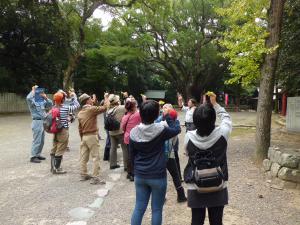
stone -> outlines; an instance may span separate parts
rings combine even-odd
[[[264,171],[270,171],[272,163],[269,159],[265,159],[264,161],[263,159],[263,167]]]
[[[274,155],[274,159],[273,162],[275,162],[279,164],[280,164],[281,160],[281,155],[283,154],[279,151],[275,151]]]
[[[109,190],[105,188],[104,188],[97,190],[97,195],[100,197],[104,197],[108,195]]]
[[[274,156],[276,151],[272,148],[273,149],[269,148],[268,153],[268,158],[272,161],[274,161]]]
[[[283,180],[290,181],[298,183],[300,183],[300,170],[294,170],[286,167],[282,167],[279,171],[278,173],[278,177]]]
[[[87,222],[85,221],[73,221],[75,222],[70,222],[65,225],[87,225]]]
[[[272,177],[277,177],[278,173],[279,169],[280,171],[281,166],[277,163],[272,163],[271,169],[271,173]]]
[[[296,183],[288,181],[285,181],[278,178],[277,178],[273,180],[272,183],[271,188],[278,189],[278,190],[287,189],[296,189],[297,185]]]
[[[275,153],[274,147],[269,147],[268,152],[268,159],[271,159],[272,155],[273,157],[274,151]]]
[[[96,199],[95,200],[92,204],[89,205],[90,208],[100,208],[102,205],[104,201],[104,199],[102,198],[98,198]]]
[[[293,168],[297,168],[299,163],[299,158],[298,158],[295,156],[291,154],[285,153],[281,154],[281,156],[280,165],[284,167]]]
[[[80,220],[87,220],[93,216],[94,215],[94,211],[88,208],[78,207],[79,208],[75,208],[69,211],[68,213],[73,219]]]
[[[265,174],[267,179],[270,180],[272,179],[272,176],[271,171],[267,171]]]

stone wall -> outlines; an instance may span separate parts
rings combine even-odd
[[[263,166],[264,170],[267,174],[272,180],[276,184],[283,188],[292,189],[296,188],[300,190],[300,150],[294,149],[280,149],[277,147],[270,147],[268,153],[268,159],[263,160]]]

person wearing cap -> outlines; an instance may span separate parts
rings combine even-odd
[[[31,92],[27,95],[26,100],[31,114],[32,120],[31,128],[32,128],[33,135],[33,139],[31,151],[31,155],[30,162],[35,163],[39,163],[42,161],[40,160],[45,160],[45,157],[41,156],[41,154],[44,144],[44,138],[45,136],[43,124],[43,119],[45,118],[46,114],[46,109],[52,107],[52,102],[42,90],[39,94],[36,90],[38,87],[36,84],[34,87],[33,85]],[[35,94],[40,95],[42,101],[36,101],[35,98]]]
[[[53,143],[53,147],[50,154],[51,158],[51,172],[54,174],[63,174],[67,172],[61,168],[61,164],[63,156],[67,149],[69,137],[69,114],[72,113],[78,109],[79,109],[80,105],[74,92],[70,93],[70,95],[72,103],[71,105],[67,104],[64,104],[66,93],[61,90],[58,91],[58,92],[54,94],[53,99],[55,103],[55,107],[59,108],[60,114],[60,118],[59,116],[60,122],[63,127],[58,133],[54,134]]]
[[[79,98],[80,103],[82,107],[77,116],[78,118],[79,126],[78,126],[81,139],[80,150],[80,159],[81,181],[92,179],[91,184],[105,184],[105,181],[99,178],[100,172],[100,149],[98,133],[97,118],[98,115],[105,112],[107,108],[107,97],[105,96],[104,106],[94,106],[94,102],[96,99],[96,97],[92,98],[88,95],[84,93]],[[93,172],[91,177],[88,173],[87,164],[91,155],[93,162]]]
[[[113,131],[109,131],[110,139],[111,139],[110,160],[110,169],[113,169],[120,168],[120,165],[117,164],[117,147],[120,143],[123,154],[124,170],[125,171],[127,171],[128,151],[126,146],[124,142],[124,132],[121,127],[117,130]],[[109,102],[109,109],[107,113],[107,114],[112,115],[113,115],[116,120],[121,124],[121,121],[126,112],[125,106],[124,105],[120,105],[120,98],[118,95],[110,94],[108,98]]]
[[[181,171],[176,159],[176,153],[178,157],[178,136],[175,136],[165,142],[165,152],[168,159],[167,162],[167,169],[172,177],[173,182],[177,193],[177,202],[181,203],[187,201],[187,198],[186,198],[184,189],[181,183]],[[177,122],[179,125],[179,121],[177,119],[178,115],[176,111],[171,104],[164,104],[163,107],[163,112],[161,116],[156,120],[156,123],[160,123],[162,121],[166,121],[169,127],[173,129]]]

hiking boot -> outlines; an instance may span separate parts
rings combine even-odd
[[[41,163],[41,161],[36,157],[31,157],[30,162],[33,163]]]
[[[54,165],[53,174],[64,174],[67,172],[65,171],[61,168],[62,156],[55,156],[54,159]]]
[[[86,181],[92,179],[92,176],[88,175],[83,175],[82,177],[81,175],[80,181]]]
[[[90,184],[94,185],[101,184],[102,185],[106,184],[105,180],[98,178],[92,178]]]
[[[58,168],[57,170],[56,167],[53,171],[53,174],[65,174],[68,173],[61,168]]]
[[[37,156],[36,158],[40,160],[46,160],[46,158],[42,156]]]
[[[114,166],[110,166],[111,171],[112,170],[115,169],[120,168],[120,165],[116,165]]]

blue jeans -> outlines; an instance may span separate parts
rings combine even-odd
[[[151,195],[152,223],[152,225],[162,225],[162,215],[163,205],[164,205],[167,186],[167,178],[157,179],[146,179],[135,177],[136,199],[136,203],[134,211],[131,220],[131,225],[141,225],[142,223],[143,216],[147,208],[148,203]]]
[[[44,144],[44,137],[45,137],[43,124],[43,120],[33,120],[31,126],[33,134],[33,139],[31,153],[32,157],[39,156],[42,151]]]

